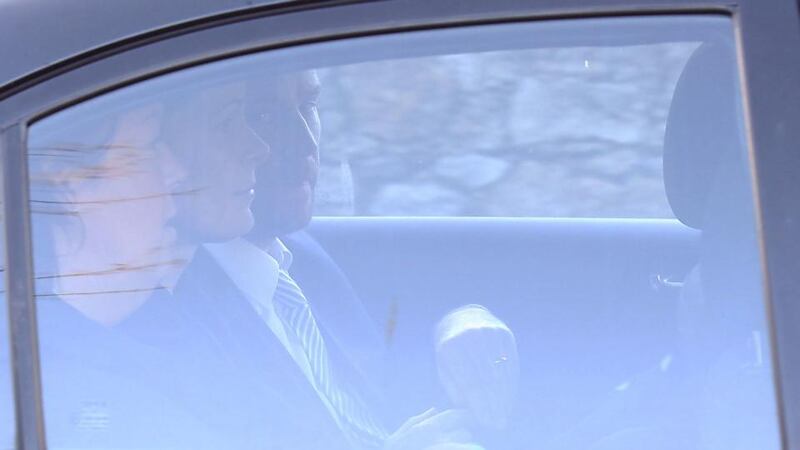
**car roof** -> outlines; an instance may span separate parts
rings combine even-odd
[[[219,14],[267,4],[287,3],[294,0],[137,0],[131,1],[87,0],[75,1],[53,0],[0,0],[0,29],[3,37],[0,41],[0,87],[4,86],[50,65],[104,45],[150,31]]]
[[[194,22],[209,17],[271,5],[322,3],[329,0],[84,0],[75,1],[54,0],[0,0],[0,66],[0,92],[14,83],[56,64],[124,40],[159,30],[178,26],[183,23]],[[636,4],[637,0],[577,0],[587,6],[599,6],[617,8],[627,3]],[[720,5],[727,3],[723,0],[711,0],[707,3],[701,0],[666,0],[663,5],[686,6],[696,2],[698,6]],[[560,4],[560,0],[532,0],[543,8],[555,8]],[[450,0],[449,6],[458,9],[459,0]],[[423,0],[419,4],[429,4]],[[652,4],[661,4],[655,0]]]

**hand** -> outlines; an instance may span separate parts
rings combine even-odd
[[[470,433],[466,429],[470,419],[469,413],[463,410],[452,409],[439,412],[434,407],[421,414],[410,418],[395,432],[387,439],[384,446],[384,450],[484,450],[481,446],[468,442],[471,438]]]
[[[436,330],[436,358],[440,380],[455,407],[467,409],[478,424],[495,429],[501,429],[505,427],[510,417],[519,379],[519,363],[515,339],[510,329],[487,309],[479,305],[468,305],[448,313],[438,324]]]

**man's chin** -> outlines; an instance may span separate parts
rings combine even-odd
[[[279,196],[273,201],[282,203],[283,207],[278,209],[295,210],[310,210],[314,197],[314,191],[315,187],[313,183],[308,181],[303,182],[292,186],[282,186],[279,192]]]
[[[276,237],[284,236],[301,230],[307,227],[311,219],[311,214],[297,214],[291,217],[284,217],[282,220],[274,222],[273,230],[272,234]]]
[[[312,208],[310,204],[303,207],[293,208],[285,208],[285,203],[283,208],[276,208],[269,210],[267,215],[261,216],[257,216],[255,225],[249,235],[258,239],[272,238],[283,236],[303,229],[308,225],[312,217]]]

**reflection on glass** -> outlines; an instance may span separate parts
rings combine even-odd
[[[172,152],[161,138],[166,106],[162,101],[117,104],[112,108],[80,109],[55,119],[53,127],[34,128],[29,140],[30,191],[34,231],[34,251],[46,420],[51,447],[86,446],[119,428],[114,424],[127,414],[125,400],[131,401],[141,393],[134,390],[122,392],[138,375],[132,366],[142,352],[123,345],[115,329],[147,302],[157,298],[169,288],[181,263],[177,246],[175,229],[169,222],[175,217],[174,185],[182,176],[182,169],[176,166]],[[135,430],[129,427],[125,432],[134,436]]]
[[[91,319],[108,326],[116,323],[143,303],[157,289],[164,288],[163,281],[174,261],[176,230],[167,224],[176,212],[165,174],[176,176],[170,152],[158,139],[163,106],[153,104],[135,106],[105,117],[94,117],[91,124],[68,129],[39,140],[35,133],[30,140],[31,200],[37,231],[37,298],[66,302]]]
[[[404,38],[439,44],[440,54],[392,59],[385,56],[407,47],[397,36],[348,41],[238,58],[167,75],[110,93],[48,117],[30,127],[29,151],[36,282],[48,444],[55,448],[260,448],[325,449],[636,448],[734,448],[738,441],[755,448],[776,448],[768,340],[764,337],[758,261],[731,40],[705,42],[732,34],[726,19],[677,18],[572,21],[411,34]],[[394,214],[396,218],[312,219],[315,199],[334,199],[340,209]],[[553,216],[591,216],[583,220],[527,217],[533,211],[551,211]],[[492,51],[470,51],[469,43],[493,44]],[[703,116],[720,117],[720,123],[703,129]],[[418,218],[429,213],[481,218]],[[342,63],[309,70],[321,58]],[[759,410],[762,421],[750,420],[744,410]],[[694,74],[712,77],[713,90]],[[355,48],[365,62],[351,64]],[[639,220],[675,215],[679,220]],[[341,176],[344,186],[324,185]],[[686,39],[680,25],[695,31]]]

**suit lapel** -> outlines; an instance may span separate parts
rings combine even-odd
[[[306,448],[300,443],[311,438],[326,440],[319,443],[323,448],[345,448],[342,435],[326,408],[293,359],[252,307],[242,293],[207,252],[199,249],[175,291],[185,315],[205,327],[221,365],[227,366],[226,379],[215,381],[216,386],[225,386],[229,393],[216,389],[218,395],[230,397],[231,391],[238,397],[239,414],[245,410],[257,421],[275,426],[268,426],[271,435],[279,434],[293,441],[296,448]]]

